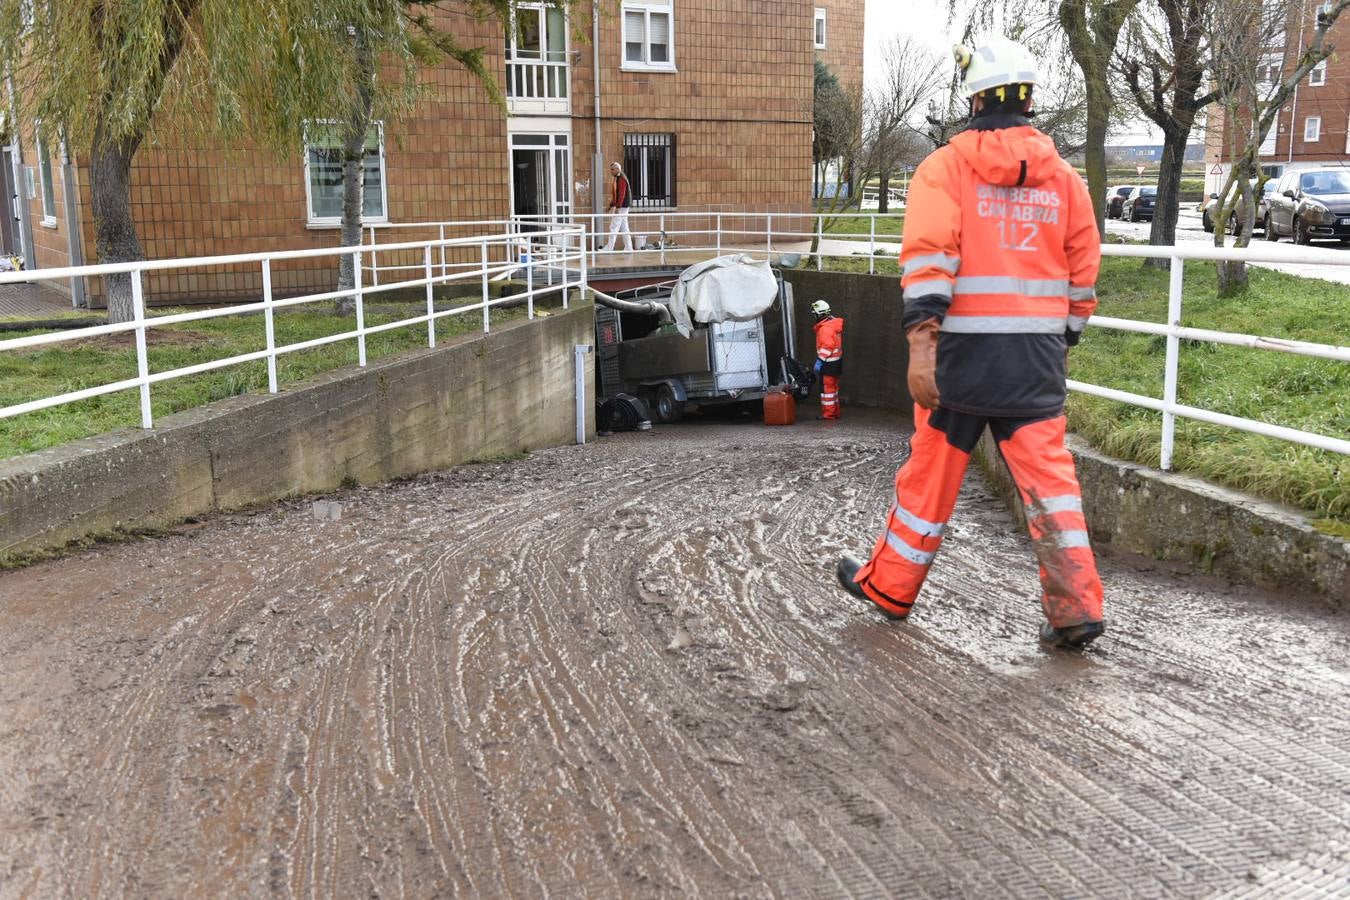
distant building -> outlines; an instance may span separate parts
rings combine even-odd
[[[1274,126],[1259,150],[1258,160],[1263,172],[1276,177],[1285,171],[1330,166],[1350,166],[1350,54],[1343,50],[1327,58],[1301,80],[1294,93],[1279,111]],[[1332,5],[1321,0],[1303,0],[1294,7],[1284,40],[1293,47],[1273,47],[1264,61],[1270,83],[1282,81],[1295,66],[1298,58],[1313,36],[1318,12]],[[1219,123],[1213,130],[1206,152],[1208,166],[1206,190],[1211,193],[1221,187],[1229,171],[1229,133],[1219,110],[1211,115]],[[1350,46],[1350,14],[1343,13],[1327,35],[1328,44],[1338,47]]]
[[[1158,163],[1162,160],[1163,144],[1150,144],[1107,145],[1107,158],[1116,162],[1147,163]],[[1188,162],[1202,162],[1205,156],[1205,146],[1202,141],[1187,145],[1184,159]]]

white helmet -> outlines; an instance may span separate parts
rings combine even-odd
[[[826,315],[831,313],[831,307],[827,302],[822,300],[813,301],[811,308],[812,313],[816,315]]]
[[[1041,82],[1037,58],[1024,46],[1006,38],[991,38],[974,50],[958,44],[952,49],[958,65],[963,71],[962,95],[967,99],[986,90],[1006,85],[1019,84],[1037,85]]]

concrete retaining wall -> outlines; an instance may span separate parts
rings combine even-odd
[[[908,394],[906,375],[908,360],[907,344],[902,326],[903,304],[899,277],[875,276],[799,270],[791,270],[785,274],[794,288],[796,316],[796,358],[807,363],[815,359],[814,320],[810,312],[811,302],[823,299],[845,320],[844,341],[844,369],[840,392],[844,405],[910,410],[913,402]]]
[[[593,343],[593,308],[586,304],[545,318],[500,325],[489,335],[464,335],[436,348],[372,362],[366,369],[340,369],[284,388],[278,395],[244,395],[164,418],[150,431],[128,429],[0,462],[0,563],[11,563],[93,537],[159,527],[205,513],[260,504],[291,495],[329,491],[349,482],[371,483],[575,440],[574,345]],[[593,397],[593,366],[587,365],[587,397]]]
[[[1299,512],[1194,478],[1121,462],[1099,453],[1072,436],[1068,444],[1074,455],[1088,524],[1095,548],[1114,553],[1136,554],[1171,563],[1183,571],[1221,576],[1232,581],[1276,589],[1284,594],[1322,597],[1341,607],[1350,606],[1350,542],[1316,531]],[[1024,529],[1023,505],[991,435],[986,432],[976,452],[976,460]]]

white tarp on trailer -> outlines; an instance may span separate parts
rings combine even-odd
[[[672,316],[681,333],[687,338],[692,332],[692,323],[746,322],[756,319],[771,307],[777,295],[778,283],[768,260],[758,260],[746,255],[726,255],[689,267],[680,276],[669,302]]]

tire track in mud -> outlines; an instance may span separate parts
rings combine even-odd
[[[836,589],[831,566],[840,551],[865,552],[881,527],[904,442],[893,420],[852,414],[842,427],[805,424],[789,430],[707,422],[539,453],[518,463],[480,465],[343,495],[344,519],[320,524],[298,503],[216,520],[191,534],[113,547],[0,576],[0,888],[0,895],[434,896],[911,896],[994,895],[1201,896],[1242,888],[1250,870],[1302,878],[1310,848],[1342,848],[1350,779],[1346,617],[1107,560],[1109,637],[1082,659],[1044,654],[1033,645],[1040,614],[1034,559],[1006,513],[973,474],[913,621],[890,625]]]

